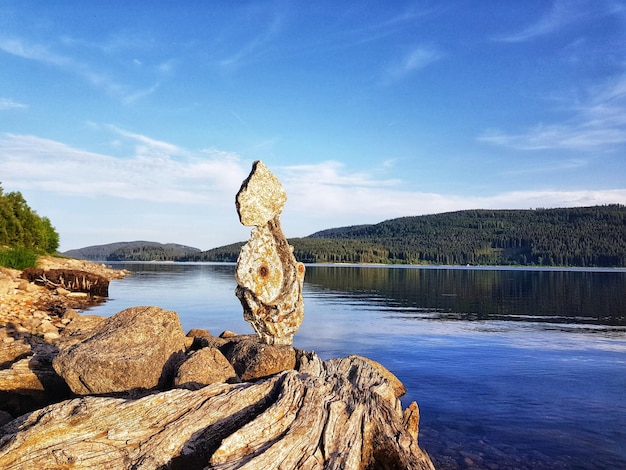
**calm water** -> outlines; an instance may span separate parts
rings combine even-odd
[[[316,351],[323,358],[360,354],[381,362],[401,379],[408,389],[402,403],[418,402],[421,411],[420,444],[427,450],[438,468],[541,469],[614,469],[626,467],[626,271],[611,271],[329,266],[308,265],[305,281],[305,320],[295,339],[295,347]],[[109,300],[91,312],[107,316],[134,305],[155,305],[177,311],[186,330],[196,327],[208,329],[215,335],[226,329],[251,334],[252,328],[243,320],[241,307],[234,294],[234,264],[127,264],[114,265],[134,272],[129,278],[111,283]]]

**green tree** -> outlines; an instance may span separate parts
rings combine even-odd
[[[0,185],[0,246],[11,247],[21,247],[45,253],[54,253],[59,247],[59,236],[48,217],[41,217],[33,210],[29,206],[20,192],[13,192],[5,193]]]

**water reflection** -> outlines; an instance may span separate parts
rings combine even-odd
[[[218,334],[227,329],[245,334],[254,333],[249,324],[243,320],[241,305],[235,295],[234,264],[214,263],[110,263],[114,268],[129,270],[132,274],[121,280],[112,281],[110,287],[110,296],[106,303],[92,310],[95,314],[109,316],[129,307],[141,305],[155,305],[165,309],[176,311],[179,315],[184,329],[199,328],[209,329],[213,334]]]
[[[386,267],[336,266],[313,265],[307,268],[306,282],[314,288],[346,293],[343,301],[347,299],[375,304],[377,308],[385,308],[419,317],[454,320],[516,320],[557,323],[571,323],[622,326],[626,325],[626,271],[612,271],[499,269],[392,268]]]
[[[299,348],[316,351],[323,359],[358,354],[377,360],[398,376],[407,387],[404,406],[415,399],[421,408],[420,442],[434,459],[438,469],[468,468],[468,458],[475,468],[561,469],[566,468],[626,468],[625,430],[626,412],[623,396],[626,385],[626,330],[624,326],[626,285],[626,271],[559,271],[340,266],[309,265],[305,280],[305,318],[293,344]],[[111,284],[111,298],[92,313],[108,315],[134,305],[158,305],[178,312],[185,331],[196,326],[218,333],[227,328],[240,333],[253,332],[242,316],[242,308],[234,294],[234,264],[143,264],[116,265],[133,271],[133,275]]]

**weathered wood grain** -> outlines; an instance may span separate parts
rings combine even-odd
[[[89,396],[66,401],[34,412],[10,423],[0,430],[0,468],[17,470],[36,468],[59,469],[144,469],[175,468],[238,469],[433,469],[430,459],[419,447],[416,440],[404,426],[401,407],[390,382],[368,362],[356,356],[323,362],[313,353],[301,353],[299,367],[255,383],[229,384],[213,384],[198,390],[177,389],[134,399]]]

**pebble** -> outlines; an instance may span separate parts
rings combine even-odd
[[[48,343],[54,344],[60,337],[60,335],[58,333],[54,332],[48,332],[43,335],[44,341],[46,341]]]
[[[88,298],[89,296],[89,294],[84,292],[71,292],[67,294],[68,297],[73,298]]]

